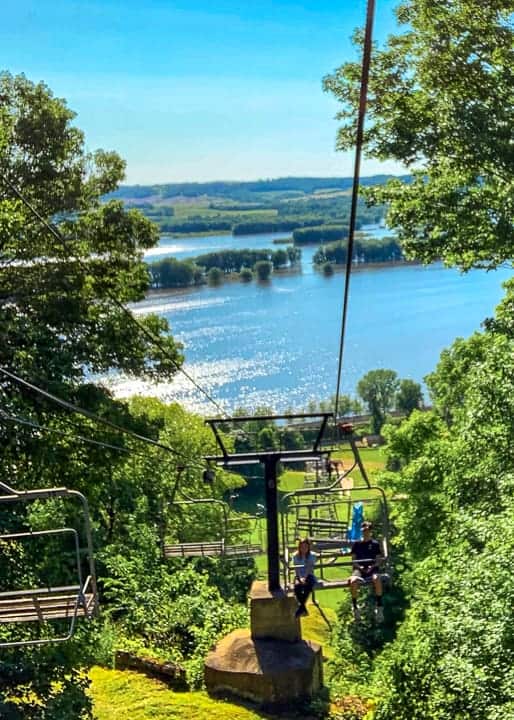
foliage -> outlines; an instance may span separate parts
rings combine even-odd
[[[254,269],[257,277],[260,282],[265,281],[269,279],[271,275],[272,269],[272,263],[265,261],[259,261],[255,264]]]
[[[320,243],[334,241],[341,241],[347,234],[347,228],[343,226],[328,225],[319,226],[299,229],[293,231],[293,239],[295,244],[299,244]]]
[[[146,646],[156,648],[184,666],[189,684],[193,687],[199,687],[203,681],[203,661],[207,653],[219,638],[236,628],[245,626],[248,622],[246,607],[224,601],[215,587],[210,584],[207,573],[196,571],[190,561],[176,560],[170,570],[162,566],[156,571],[140,565],[137,558],[128,562],[119,556],[109,558],[110,579],[108,585],[108,595],[111,599],[111,612],[119,617],[120,635],[117,644],[119,648],[125,647],[123,638],[140,638]]]
[[[181,261],[174,258],[163,258],[162,260],[149,263],[149,270],[151,278],[152,287],[157,288],[164,288],[185,287],[194,284],[198,284],[203,280],[201,270],[191,260]]]
[[[372,201],[390,204],[387,219],[388,225],[395,229],[406,254],[426,262],[441,258],[466,270],[472,267],[494,267],[511,260],[514,252],[513,199],[514,156],[511,139],[514,105],[512,101],[514,54],[512,15],[514,8],[513,0],[496,0],[478,5],[471,0],[458,0],[448,3],[425,0],[404,0],[397,10],[397,17],[404,31],[390,37],[384,49],[374,51],[369,86],[365,147],[368,155],[381,159],[394,159],[416,169],[411,184],[392,179],[385,187],[374,189],[368,196]],[[356,63],[347,63],[325,79],[324,86],[343,104],[338,118],[343,121],[338,137],[338,148],[347,149],[354,144],[354,121],[357,104],[360,73]]]
[[[387,412],[393,405],[399,383],[396,371],[385,369],[378,369],[370,371],[359,380],[357,387],[358,394],[367,405],[369,411],[372,416],[373,432],[378,434],[385,420]]]
[[[396,405],[397,409],[409,415],[416,409],[420,408],[423,403],[423,394],[420,384],[410,379],[401,379],[396,397]]]
[[[390,477],[391,487],[405,498],[397,508],[394,521],[399,531],[397,540],[401,545],[410,571],[403,574],[411,605],[394,644],[384,650],[375,663],[374,682],[379,698],[376,717],[380,720],[426,717],[447,720],[454,717],[508,719],[514,706],[514,686],[512,682],[513,647],[510,618],[513,595],[508,569],[514,546],[512,489],[514,478],[514,458],[512,454],[512,429],[514,425],[514,367],[512,339],[495,331],[456,341],[429,379],[435,409],[442,414],[414,412],[399,428],[387,430],[391,452],[402,469],[398,475]]]
[[[253,274],[251,269],[249,268],[243,267],[240,272],[239,276],[241,281],[244,282],[251,282],[253,279]]]
[[[156,244],[157,234],[153,225],[136,210],[124,210],[119,200],[101,204],[101,196],[116,187],[123,176],[124,164],[116,154],[103,151],[85,154],[83,134],[71,124],[74,116],[63,101],[55,98],[44,84],[34,85],[22,76],[15,77],[3,72],[0,76],[0,92],[3,101],[0,116],[0,172],[20,189],[42,217],[60,228],[62,241],[50,234],[4,183],[0,200],[0,301],[2,338],[1,364],[42,381],[81,381],[89,372],[104,372],[111,368],[152,377],[173,375],[182,361],[179,347],[173,341],[166,321],[152,314],[139,320],[146,330],[128,320],[121,305],[143,298],[149,284],[148,273],[142,260],[143,250]],[[160,336],[160,348],[149,340],[149,332]]]
[[[395,238],[371,238],[364,236],[355,239],[354,244],[354,251],[352,262],[357,263],[375,263],[401,261],[403,258],[399,245]],[[347,255],[347,244],[335,242],[324,245],[313,255],[313,263],[321,265],[329,261],[338,264],[342,264],[346,263]]]
[[[220,285],[223,281],[223,273],[221,269],[217,267],[211,267],[207,274],[207,281],[210,286],[216,286]]]

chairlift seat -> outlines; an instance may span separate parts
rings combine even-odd
[[[305,532],[313,536],[322,536],[327,539],[332,537],[340,542],[345,542],[347,537],[347,524],[341,521],[325,518],[307,518],[303,517],[296,520],[295,527],[299,534]]]
[[[14,591],[0,592],[0,623],[28,622],[35,621],[44,622],[63,619],[69,620],[75,617],[91,617],[95,610],[95,596],[93,592],[86,592],[90,582],[89,576],[83,588],[79,585],[66,586]]]
[[[262,550],[260,546],[255,544],[225,545],[224,540],[219,541],[191,543],[182,543],[164,546],[164,555],[166,558],[181,557],[219,557],[223,556],[236,557],[249,557],[261,554]]]

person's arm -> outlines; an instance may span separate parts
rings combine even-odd
[[[295,582],[302,582],[302,578],[300,573],[300,569],[304,566],[302,559],[299,555],[295,554],[293,557],[293,566],[295,570]]]

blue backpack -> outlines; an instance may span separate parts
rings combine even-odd
[[[352,511],[352,522],[348,532],[348,540],[352,542],[362,540],[362,534],[361,527],[364,520],[364,508],[362,502],[357,502],[353,504]]]

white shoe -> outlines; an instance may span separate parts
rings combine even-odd
[[[382,606],[377,606],[374,611],[375,617],[377,623],[381,623],[384,621],[384,617],[383,608]]]

